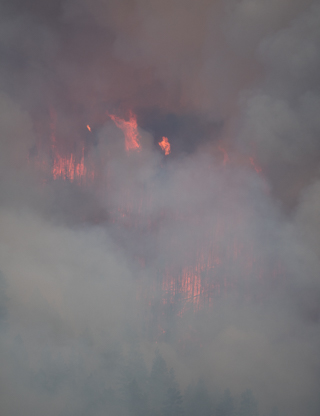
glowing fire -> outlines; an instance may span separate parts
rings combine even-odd
[[[257,173],[261,173],[262,172],[262,168],[259,166],[258,166],[253,157],[249,157],[250,162],[253,167]]]
[[[213,223],[197,236],[195,235],[187,249],[178,262],[171,259],[170,254],[179,250],[177,243],[173,238],[167,242],[168,255],[162,265],[157,265],[157,275],[162,277],[156,282],[162,293],[162,305],[179,304],[177,311],[179,315],[183,314],[187,308],[198,310],[204,306],[212,303],[215,296],[228,291],[237,285],[238,280],[244,283],[251,276],[256,276],[263,281],[267,269],[261,260],[255,258],[253,246],[246,245],[236,237],[229,238],[227,244],[221,244],[224,239],[224,235],[232,235],[232,230],[241,227],[243,218],[235,218],[233,224],[225,223],[220,219]],[[53,180],[61,179],[84,185],[97,180],[99,169],[93,167],[92,161],[86,153],[85,145],[71,153],[61,146],[63,142],[56,132],[56,114],[51,110],[50,117],[50,162],[37,156],[34,160],[43,171],[50,174]],[[147,225],[151,233],[152,221],[148,217],[148,212],[152,212],[153,199],[151,194],[146,195],[142,189],[140,195],[132,194],[130,186],[126,192],[122,192],[122,199],[116,207],[110,213],[110,220],[115,223],[121,223],[127,227],[134,228],[138,231]],[[128,121],[114,115],[108,115],[123,132],[125,137],[125,147],[127,151],[141,149],[140,139],[136,117],[131,111]],[[224,146],[220,143],[218,149],[223,157],[222,164],[233,164],[232,153],[228,153]],[[185,222],[198,221],[195,216],[189,217],[183,216],[178,212],[170,212],[175,221],[181,221],[182,228]],[[169,155],[171,150],[168,138],[163,136],[162,141],[158,143],[165,155]],[[250,163],[258,174],[262,171],[253,157],[245,158],[245,164]],[[138,253],[140,266],[144,268],[148,259],[143,257],[145,253]],[[275,265],[273,272],[274,279],[281,274],[280,266]],[[112,179],[112,171],[107,177],[107,187]],[[150,293],[145,297],[152,300],[155,294]],[[145,287],[139,289],[141,294],[145,290],[151,290]],[[85,128],[91,133],[91,128],[88,123]],[[239,271],[232,281],[235,269]]]
[[[169,155],[171,151],[171,147],[167,137],[162,137],[162,141],[158,143],[161,148],[165,153],[165,155]]]
[[[61,139],[57,134],[57,113],[51,108],[49,113],[50,115],[50,121],[49,125],[50,131],[50,150],[48,153],[48,144],[44,141],[45,135],[41,129],[37,130],[37,125],[36,128],[38,135],[37,148],[35,153],[32,157],[33,164],[37,169],[43,173],[42,181],[45,183],[50,176],[53,180],[63,179],[72,182],[76,182],[80,185],[85,185],[93,182],[95,178],[95,170],[93,164],[93,162],[88,155],[85,155],[85,144],[83,143],[81,148],[75,147],[73,152],[67,151]],[[87,129],[91,131],[90,125],[86,125]]]
[[[125,136],[125,147],[127,151],[134,150],[140,150],[141,148],[140,139],[140,135],[138,131],[138,126],[136,117],[131,111],[128,122],[114,115],[109,114],[110,118],[115,122],[116,126],[122,130]]]
[[[276,279],[282,275],[282,268],[280,262],[276,262],[271,273],[266,260],[256,257],[253,244],[244,245],[236,236],[222,248],[220,240],[224,238],[224,234],[230,232],[229,224],[218,221],[213,228],[209,227],[207,235],[202,235],[200,239],[192,244],[191,249],[179,266],[168,263],[163,269],[158,271],[162,274],[161,286],[163,297],[163,305],[179,304],[178,315],[182,315],[188,308],[195,311],[213,303],[215,297],[234,290],[241,281],[242,287],[248,286],[248,297],[251,293],[249,288],[253,278],[263,282],[270,278]],[[240,217],[233,226],[237,227],[237,222],[241,223]],[[174,251],[175,247],[173,244],[170,251]],[[236,275],[232,272],[237,269]]]
[[[92,170],[89,172],[85,164],[85,158],[84,154],[85,150],[83,145],[81,155],[80,161],[76,156],[76,155],[72,153],[68,156],[61,156],[58,148],[56,136],[56,125],[57,117],[55,112],[51,108],[50,114],[51,124],[50,122],[51,136],[51,146],[53,158],[52,174],[52,178],[55,180],[59,179],[68,180],[72,182],[76,179],[80,183],[85,183],[87,178],[94,179],[94,171]],[[87,125],[87,129],[91,131],[90,125]]]
[[[230,161],[229,158],[228,154],[225,148],[220,144],[219,143],[218,149],[222,152],[223,156],[223,165],[225,165]]]
[[[75,179],[80,183],[85,183],[87,179],[94,180],[94,171],[87,168],[85,163],[84,150],[83,146],[81,159],[77,162],[74,154],[70,154],[70,156],[66,157],[60,156],[57,152],[54,155],[52,171],[52,178],[55,180],[59,179],[68,180],[72,183]]]

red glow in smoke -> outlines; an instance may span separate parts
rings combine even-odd
[[[221,144],[218,147],[218,148],[223,154],[223,165],[226,165],[229,161],[229,157],[227,152],[225,148],[223,148]]]
[[[250,162],[253,167],[257,173],[261,173],[262,172],[262,168],[259,166],[258,166],[253,157],[249,157]]]
[[[138,131],[138,128],[136,116],[130,111],[129,121],[126,121],[114,115],[109,114],[110,118],[114,121],[118,128],[122,130],[125,136],[125,147],[127,151],[134,150],[141,150],[140,139],[140,135]]]
[[[169,155],[171,151],[171,147],[167,137],[162,137],[162,141],[158,143],[161,148],[165,153],[165,155]]]
[[[45,183],[49,175],[54,181],[60,179],[72,182],[76,182],[80,185],[84,185],[92,183],[95,177],[95,172],[93,164],[89,157],[85,157],[85,144],[82,145],[80,150],[78,145],[77,148],[74,152],[67,151],[61,138],[57,138],[57,131],[56,127],[57,123],[57,113],[52,109],[50,109],[50,121],[49,125],[50,131],[50,152],[48,152],[48,145],[40,139],[45,135],[40,129],[39,134],[39,139],[37,145],[37,150],[36,154],[33,158],[33,162],[36,168],[44,174],[43,180]],[[90,125],[86,125],[87,129],[91,131]],[[48,157],[48,153],[50,153],[50,157]]]
[[[159,286],[163,293],[162,306],[180,302],[176,312],[180,315],[189,308],[199,310],[205,305],[212,304],[214,296],[227,291],[237,286],[237,281],[230,278],[233,274],[227,270],[239,270],[236,274],[239,281],[245,282],[248,275],[256,275],[261,281],[264,277],[264,266],[260,260],[255,259],[253,247],[246,246],[235,237],[230,238],[233,228],[241,227],[242,218],[237,218],[233,224],[224,223],[223,218],[208,226],[204,233],[198,236],[194,236],[188,251],[177,261],[168,254],[162,265],[158,266]],[[50,120],[51,164],[50,169],[53,180],[62,179],[82,185],[94,180],[96,171],[90,164],[83,145],[80,151],[72,153],[63,151],[56,136],[56,129],[57,117],[52,110]],[[122,200],[110,213],[110,221],[121,224],[136,231],[139,236],[139,230],[148,224],[148,229],[152,234],[152,221],[148,216],[148,212],[152,212],[153,197],[152,193],[145,194],[142,189],[140,196],[136,194],[135,186],[122,190]],[[108,115],[124,133],[126,151],[137,150],[141,148],[136,117],[131,113],[128,121],[113,115]],[[193,221],[197,221],[194,215],[181,217],[181,212],[162,212],[163,217],[172,216],[175,223],[180,222],[181,228]],[[170,144],[167,137],[163,137],[159,145],[166,155],[170,154]],[[220,143],[218,149],[223,153],[223,164],[232,163],[232,153],[230,159],[225,148]],[[172,240],[167,242],[168,253],[179,252],[178,243]],[[141,252],[139,259],[140,268],[144,268],[148,258],[143,258],[145,253]],[[251,156],[249,160],[258,174],[262,171]],[[107,179],[107,186],[112,186],[112,172]],[[281,273],[276,267],[274,273],[274,279]],[[91,127],[87,124],[86,129],[91,132]],[[142,297],[145,288],[140,288]],[[150,293],[144,298],[149,299]],[[248,166],[248,157],[245,162]]]

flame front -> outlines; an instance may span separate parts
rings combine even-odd
[[[68,157],[63,157],[56,153],[54,155],[52,171],[52,176],[54,180],[60,179],[72,181],[77,180],[77,182],[85,184],[86,179],[94,180],[94,170],[90,170],[86,167],[84,153],[84,149],[83,147],[81,158],[77,164],[74,154],[72,154]]]
[[[83,139],[82,146],[73,146],[73,149],[67,148],[64,144],[61,138],[57,132],[57,115],[54,109],[50,109],[50,121],[49,125],[50,133],[49,132],[50,147],[45,142],[45,135],[41,129],[36,128],[37,136],[37,148],[35,153],[32,157],[35,167],[43,173],[42,179],[44,183],[50,178],[54,180],[62,180],[71,182],[75,182],[79,185],[87,185],[92,184],[95,178],[95,167],[90,154],[86,154],[86,147]],[[87,129],[91,132],[91,127],[87,125]]]
[[[138,126],[136,117],[131,111],[128,122],[114,115],[109,115],[116,125],[116,126],[122,130],[125,136],[125,147],[127,151],[134,150],[141,150],[141,145],[139,139],[140,139],[140,135],[138,131]]]
[[[179,247],[174,234],[166,242],[166,248],[163,255],[163,263],[156,266],[156,274],[161,277],[155,282],[156,290],[160,290],[162,294],[162,307],[166,308],[175,303],[178,316],[183,314],[187,309],[199,310],[206,305],[211,305],[215,296],[228,292],[237,286],[239,280],[244,286],[255,275],[262,281],[267,275],[269,269],[263,259],[257,259],[254,254],[253,245],[243,243],[233,230],[237,230],[245,225],[245,218],[237,217],[232,224],[223,220],[223,215],[204,228],[199,234],[195,234],[183,253],[179,252]],[[37,163],[43,171],[50,171],[53,180],[60,179],[70,181],[82,186],[95,183],[99,177],[98,165],[94,166],[93,162],[97,163],[97,159],[93,159],[82,141],[83,147],[66,148],[56,128],[57,118],[55,112],[50,110],[50,161],[46,163]],[[152,192],[147,194],[141,188],[137,194],[134,182],[127,178],[119,200],[115,206],[111,204],[109,208],[110,221],[134,230],[141,236],[141,230],[149,229],[151,235],[156,232],[157,226],[149,217],[149,213],[153,211],[154,200]],[[136,117],[131,112],[128,121],[114,115],[108,115],[124,133],[126,151],[137,150],[141,148]],[[196,231],[202,223],[199,216],[182,214],[178,209],[169,212],[163,211],[161,216],[171,219],[183,229],[186,224],[190,224]],[[221,142],[217,148],[223,155],[222,165],[234,162]],[[158,143],[165,155],[169,155],[171,150],[168,138],[163,136],[162,141]],[[135,255],[143,269],[148,259],[138,249]],[[258,174],[262,171],[253,157],[245,158],[245,164],[250,163]],[[106,180],[106,186],[112,188],[113,173],[109,168]],[[275,266],[272,272],[274,279],[282,274],[280,264]],[[151,291],[147,296],[155,297],[152,288],[139,288],[141,297],[146,289]],[[179,260],[172,259],[171,253],[180,253]],[[220,244],[226,240],[225,234],[233,238],[228,237],[228,244]],[[92,133],[90,125],[86,125],[87,130]],[[238,270],[235,278],[233,273],[234,269]],[[35,162],[43,161],[38,157]]]
[[[162,137],[162,141],[158,143],[161,148],[165,153],[165,155],[169,155],[171,151],[171,147],[167,137]]]

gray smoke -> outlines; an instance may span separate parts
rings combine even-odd
[[[125,361],[146,362],[132,371],[134,380],[142,380],[144,372],[150,371],[156,349],[160,351],[183,390],[192,382],[203,379],[213,398],[228,388],[237,396],[249,388],[257,399],[261,415],[271,415],[275,405],[281,415],[319,415],[320,226],[319,107],[320,6],[318,1],[205,0],[195,1],[16,0],[0,1],[0,225],[0,401],[1,415],[22,415],[120,414],[113,407],[113,392],[121,382]],[[62,155],[78,152],[84,142],[86,159],[96,166],[96,179],[91,185],[79,186],[76,181],[53,180],[45,168],[52,165],[52,128]],[[204,282],[215,283],[209,300],[200,300],[199,307],[185,298],[185,292],[175,292],[163,283],[168,269],[176,278],[196,267],[202,254],[206,260],[214,253],[209,271],[199,273]],[[125,153],[123,134],[106,114],[114,114],[126,118],[130,109],[137,115],[142,151]],[[165,158],[157,144],[161,136],[168,136],[173,152]],[[127,408],[127,415],[138,414]]]

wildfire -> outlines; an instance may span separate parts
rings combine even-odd
[[[259,166],[258,166],[253,157],[249,157],[250,162],[253,167],[257,173],[261,173],[262,172],[262,168]]]
[[[222,152],[223,156],[223,165],[226,165],[229,161],[229,157],[227,152],[225,148],[220,144],[218,147],[218,149]]]
[[[165,155],[169,155],[171,151],[171,147],[167,137],[162,137],[162,141],[158,143],[161,148],[165,153]]]
[[[255,258],[253,247],[246,245],[236,237],[228,237],[228,244],[221,244],[224,239],[224,235],[232,235],[232,230],[242,226],[242,218],[235,218],[232,225],[221,220],[214,222],[200,235],[194,239],[177,264],[169,255],[163,265],[157,265],[157,275],[162,277],[155,283],[162,291],[162,305],[169,305],[179,302],[178,315],[183,313],[188,309],[200,310],[205,305],[212,304],[214,296],[226,293],[236,287],[238,280],[244,282],[252,276],[257,276],[262,280],[264,276],[264,262]],[[67,148],[64,144],[57,128],[57,116],[52,109],[50,115],[50,135],[45,136],[50,140],[50,151],[47,159],[42,159],[40,145],[38,149],[38,156],[34,156],[34,160],[38,166],[55,180],[61,179],[81,185],[90,185],[99,178],[99,166],[93,166],[93,156],[87,154],[84,140],[81,147],[77,146]],[[140,195],[132,195],[130,186],[128,191],[122,193],[123,200],[111,212],[111,220],[115,223],[121,223],[140,232],[147,224],[152,233],[152,221],[148,216],[148,212],[152,210],[152,193],[147,195],[142,190]],[[123,132],[125,137],[125,147],[127,151],[135,150],[139,151],[141,147],[136,116],[130,112],[128,121],[114,115],[107,114]],[[185,217],[178,211],[169,214],[184,227],[184,222],[196,221],[193,225],[197,224],[198,218],[190,217]],[[222,164],[233,164],[232,153],[228,154],[227,149],[220,143],[217,148],[223,157]],[[163,136],[158,144],[166,156],[171,153],[171,148],[168,138]],[[246,157],[243,163],[252,165],[258,174],[262,171],[254,157]],[[168,252],[173,253],[179,249],[174,237],[166,243],[169,248]],[[141,268],[145,268],[146,260],[141,253],[137,253],[138,259]],[[281,274],[280,266],[275,266],[273,274],[274,279]],[[231,270],[235,269],[239,270],[236,278],[232,279],[229,275]],[[107,175],[108,187],[112,180],[112,171]],[[86,129],[91,133],[91,126],[87,124]],[[151,289],[141,288],[141,292]]]
[[[33,162],[36,168],[40,170],[44,174],[43,181],[46,182],[46,178],[50,177],[54,180],[62,179],[71,182],[76,182],[80,185],[86,185],[93,182],[95,178],[95,169],[90,156],[85,154],[85,146],[84,141],[79,149],[79,146],[74,147],[74,151],[67,150],[57,132],[57,120],[58,118],[56,112],[51,107],[50,112],[50,122],[49,126],[50,130],[50,151],[48,157],[45,156],[49,149],[44,143],[43,139],[44,135],[41,129],[39,129],[38,134],[37,150],[33,157]],[[87,124],[88,131],[91,131],[91,127]]]
[[[136,117],[131,111],[128,122],[114,115],[109,114],[110,118],[113,120],[117,127],[121,129],[125,136],[125,147],[127,151],[134,150],[141,150],[141,145],[139,139],[140,139],[140,135],[138,131],[138,126]]]
[[[93,180],[94,178],[94,171],[88,169],[85,163],[84,150],[84,146],[82,149],[82,155],[78,163],[74,154],[70,154],[70,156],[66,157],[62,157],[55,151],[53,162],[52,173],[52,178],[55,180],[59,179],[68,180],[72,182],[76,180],[81,183],[85,183],[87,178]]]

